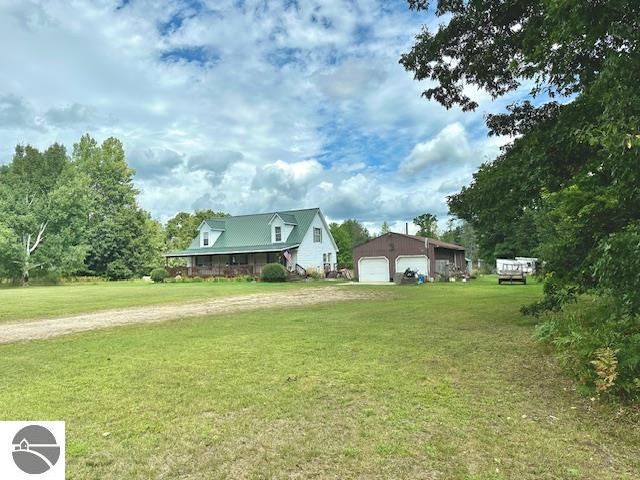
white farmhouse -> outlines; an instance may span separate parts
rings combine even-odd
[[[259,275],[263,265],[276,262],[284,265],[289,271],[303,274],[311,268],[327,272],[337,269],[337,247],[322,213],[319,208],[299,210],[292,210],[258,214],[214,218],[203,221],[198,229],[198,234],[186,250],[164,253],[165,258],[185,258],[187,266],[181,273],[196,276],[210,276],[240,274]]]

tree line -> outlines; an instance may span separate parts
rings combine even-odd
[[[109,138],[100,144],[89,135],[84,135],[69,154],[64,146],[57,143],[42,151],[30,146],[17,145],[11,163],[0,166],[0,278],[27,284],[31,278],[51,280],[67,276],[98,276],[113,280],[121,280],[148,275],[153,269],[163,265],[162,252],[186,249],[196,235],[198,227],[204,219],[229,216],[226,212],[205,209],[192,212],[179,212],[163,226],[137,203],[138,192],[133,183],[134,171],[128,164],[122,143],[117,138]],[[339,249],[337,261],[342,268],[353,268],[352,248],[369,240],[373,236],[362,223],[353,218],[339,223],[331,223],[330,229]],[[381,233],[391,230],[385,221]]]
[[[223,212],[204,210],[193,213],[180,212],[164,226],[137,204],[138,191],[133,184],[134,170],[128,166],[122,142],[115,138],[109,138],[99,144],[90,135],[84,135],[74,146],[70,156],[63,145],[57,143],[42,151],[30,146],[18,145],[10,163],[0,167],[0,277],[25,284],[33,277],[50,279],[75,275],[102,276],[114,281],[147,275],[154,268],[163,265],[162,251],[187,248],[203,218],[228,215]]]

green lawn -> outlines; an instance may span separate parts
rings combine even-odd
[[[249,294],[305,287],[308,284],[285,284],[254,282],[250,283],[220,282],[156,284],[141,281],[131,282],[108,282],[92,284],[72,284],[57,286],[37,286],[4,288],[0,288],[0,323],[14,321],[66,315],[107,309],[193,301],[224,296]],[[313,285],[327,285],[327,282]]]
[[[441,284],[418,287],[334,287],[375,289],[393,294],[393,298],[281,309],[117,328],[22,344],[0,345],[0,419],[61,419],[67,422],[67,478],[79,479],[350,478],[491,479],[636,479],[640,468],[640,421],[628,411],[580,397],[532,337],[532,323],[518,315],[519,306],[540,296],[540,285],[498,287],[491,278],[468,284]],[[182,284],[161,287],[168,295]],[[240,289],[263,288],[244,284]]]

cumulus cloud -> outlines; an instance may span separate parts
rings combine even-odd
[[[44,119],[51,125],[64,126],[90,123],[95,116],[96,110],[92,107],[75,103],[64,107],[54,108],[47,111],[44,115]]]
[[[214,151],[192,155],[189,159],[187,164],[190,171],[203,172],[206,178],[212,186],[219,185],[222,181],[226,172],[230,166],[242,162],[244,158],[242,152],[226,150],[214,150]]]
[[[183,164],[183,155],[171,149],[165,148],[148,148],[139,153],[134,153],[128,156],[129,163],[136,171],[137,177],[142,180],[147,179],[153,179],[166,176],[179,166]]]
[[[366,96],[368,92],[377,88],[385,80],[387,73],[381,66],[362,59],[350,59],[344,61],[329,72],[323,72],[316,75],[314,80],[321,92],[330,97],[337,100],[351,99]]]
[[[433,138],[424,142],[417,143],[403,162],[401,167],[402,171],[408,174],[414,174],[423,170],[428,167],[445,164],[458,165],[465,162],[472,162],[474,153],[470,146],[465,129],[460,123],[454,123],[447,126],[443,129]]]
[[[482,114],[496,107],[483,97],[479,113],[462,114],[458,109],[447,110],[419,96],[424,87],[398,64],[399,55],[408,49],[423,22],[435,26],[439,19],[410,11],[403,2],[392,5],[381,0],[310,0],[303,2],[248,0],[222,0],[211,2],[134,0],[129,2],[52,0],[45,2],[0,2],[0,40],[12,47],[0,49],[0,162],[9,161],[15,143],[30,143],[42,149],[57,140],[70,148],[87,129],[99,142],[112,135],[123,140],[129,161],[136,169],[141,204],[163,221],[180,210],[212,208],[238,214],[274,209],[321,206],[333,220],[356,216],[374,224],[382,219],[400,221],[431,208],[435,213],[446,212],[444,183],[466,180],[475,167],[497,151],[496,139],[480,140],[476,133],[484,134]],[[435,179],[418,175],[430,166],[448,165]]]
[[[253,190],[260,192],[264,195],[268,204],[276,206],[278,199],[301,199],[305,197],[310,186],[315,182],[319,182],[322,177],[323,168],[321,164],[315,160],[306,160],[297,162],[288,163],[278,159],[276,162],[259,167],[257,170],[251,186]]]
[[[43,129],[40,121],[36,118],[35,113],[31,107],[24,99],[17,96],[9,94],[10,95],[0,95],[0,128],[12,129],[25,128],[31,128],[39,130]]]

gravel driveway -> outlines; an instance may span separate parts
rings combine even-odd
[[[349,289],[331,287],[310,289],[288,292],[264,293],[241,296],[235,296],[213,300],[203,300],[196,302],[109,310],[21,323],[0,324],[0,343],[5,343],[48,338],[71,333],[106,328],[121,325],[159,322],[179,318],[221,314],[258,309],[316,304],[348,300],[380,298],[380,294]]]

